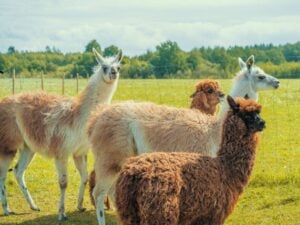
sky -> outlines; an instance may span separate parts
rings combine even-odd
[[[91,0],[0,0],[0,52],[7,52],[8,46],[13,46],[18,50],[43,51],[47,45],[58,48],[63,52],[83,52],[87,43],[94,38],[100,43],[102,49],[113,44],[122,49],[126,55],[132,56],[144,53],[148,50],[154,50],[156,46],[167,40],[176,41],[182,49],[188,51],[196,47],[221,46],[227,47],[237,45],[241,46],[266,43],[278,44],[293,43],[300,41],[300,0],[249,0],[245,1],[229,0]]]

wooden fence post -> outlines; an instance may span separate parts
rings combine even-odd
[[[15,94],[15,69],[13,69],[12,80],[12,93]]]
[[[44,76],[42,71],[41,76],[41,89],[44,90]]]
[[[77,86],[76,91],[77,89],[77,95],[79,91],[79,75],[77,72],[76,77],[76,88]]]
[[[63,73],[62,80],[62,95],[64,95],[65,91],[65,76]]]

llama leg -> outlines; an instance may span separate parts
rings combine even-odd
[[[78,199],[78,203],[77,207],[79,210],[80,211],[85,211],[85,208],[83,208],[83,202],[85,186],[86,186],[88,180],[87,163],[87,155],[82,155],[84,156],[73,157],[75,165],[80,175],[81,179],[79,192]]]
[[[101,179],[101,186],[98,181],[97,183],[97,177],[96,180],[96,184],[93,191],[93,196],[95,201],[96,207],[96,212],[98,223],[100,225],[105,225],[104,205],[104,201],[109,190],[111,186],[114,182],[113,181],[115,180],[107,178],[102,177],[105,179]]]
[[[111,187],[108,194],[110,198],[111,199],[107,198],[109,208],[108,209],[116,210],[115,209],[115,198],[116,200],[115,191],[115,182]]]
[[[25,178],[24,179],[25,171],[26,169],[32,160],[34,156],[35,153],[31,151],[26,147],[21,151],[20,150],[20,155],[19,160],[15,168],[14,169],[14,173],[19,186],[26,200],[30,206],[31,209],[35,211],[39,211],[40,210],[36,205],[33,200],[29,191],[26,185]]]
[[[58,175],[58,178],[60,190],[60,199],[59,203],[58,220],[61,221],[68,219],[65,213],[65,193],[67,186],[68,182],[67,165],[68,159],[66,158],[59,158],[61,159],[56,159],[55,162]]]
[[[5,183],[8,169],[10,164],[13,159],[14,158],[1,158],[0,156],[0,195],[3,209],[4,213],[5,216],[9,216],[7,215],[14,213],[10,211],[7,201],[6,194],[6,188]]]

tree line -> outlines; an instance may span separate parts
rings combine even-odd
[[[218,78],[232,78],[239,69],[237,58],[242,57],[245,61],[248,56],[254,54],[256,63],[268,73],[280,78],[300,78],[300,41],[293,44],[286,44],[276,46],[272,44],[263,44],[243,47],[237,46],[233,46],[228,48],[220,47],[205,47],[195,48],[190,51],[183,51],[176,42],[171,41],[167,41],[157,45],[154,51],[149,50],[143,54],[131,57],[125,56],[122,62],[121,74],[122,78],[143,78],[147,79],[152,78],[203,78],[207,77]],[[46,46],[44,51],[39,52],[19,51],[13,46],[9,47],[6,53],[0,53],[0,71],[5,72],[1,76],[9,77],[14,68],[17,76],[20,75],[23,77],[33,77],[40,76],[41,73],[48,77],[60,77],[63,75],[70,78],[78,74],[82,77],[87,77],[91,75],[96,62],[92,52],[92,48],[96,48],[103,56],[112,56],[116,54],[119,48],[115,44],[102,49],[99,43],[95,40],[92,40],[86,45],[83,53],[62,53],[58,48]]]

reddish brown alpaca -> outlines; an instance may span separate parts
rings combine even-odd
[[[263,130],[265,123],[259,116],[261,106],[253,100],[237,99],[235,102],[230,96],[227,98],[231,109],[228,113],[223,126],[223,131],[222,142],[216,158],[205,156],[195,153],[152,153],[130,158],[122,169],[116,185],[116,202],[119,216],[123,225],[158,225],[162,224],[167,225],[221,225],[232,211],[240,195],[243,191],[248,182],[253,166],[258,138],[257,132]]]
[[[24,175],[26,169],[36,153],[54,159],[58,175],[58,181],[60,189],[59,220],[66,219],[64,203],[68,179],[67,166],[69,157],[72,156],[76,167],[80,174],[81,179],[79,191],[77,208],[82,211],[84,191],[88,179],[87,166],[87,155],[89,148],[89,144],[85,130],[87,122],[92,110],[94,110],[98,103],[110,103],[118,84],[120,62],[122,58],[121,50],[115,58],[104,58],[94,49],[95,56],[99,64],[96,68],[87,86],[79,96],[73,99],[42,92],[25,93],[4,98],[0,103],[0,196],[5,216],[11,213],[7,203],[5,183],[8,167],[19,149],[19,160],[14,170],[18,184],[31,209],[35,210],[39,210],[32,198],[29,191],[26,186]]]
[[[218,104],[220,103],[220,99],[224,97],[224,93],[220,90],[220,86],[218,81],[209,79],[204,79],[206,80],[202,80],[196,84],[195,89],[196,89],[194,93],[190,96],[192,100],[190,108],[193,108],[198,109],[202,112],[206,114],[213,115],[216,113]]]
[[[220,90],[220,86],[218,81],[210,79],[206,79],[198,82],[195,86],[195,92],[190,96],[192,100],[190,108],[195,109],[197,109],[206,114],[212,115],[216,115],[215,114],[217,110],[217,107],[221,100],[224,96],[224,93]],[[93,191],[95,184],[95,172],[94,170],[90,173],[89,180],[89,188],[90,198],[93,205],[95,206],[95,202],[93,196]],[[108,197],[105,202],[106,208],[110,210],[110,203],[108,199]]]

